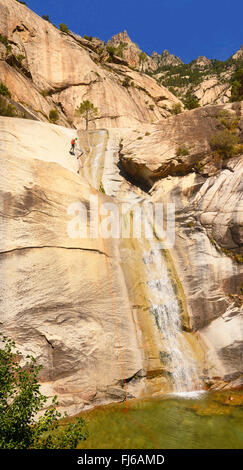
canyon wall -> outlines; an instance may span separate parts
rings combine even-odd
[[[234,131],[243,143],[243,103],[208,106],[171,116],[172,107],[181,101],[153,78],[143,73],[139,58],[140,50],[123,34],[113,38],[112,46],[127,41],[130,45],[124,58],[108,55],[102,41],[95,38],[88,40],[72,33],[63,33],[15,0],[0,0],[0,34],[6,38],[0,44],[0,80],[7,85],[12,97],[5,98],[24,113],[28,119],[0,117],[1,199],[1,307],[0,328],[13,339],[24,354],[31,353],[44,365],[40,378],[44,392],[51,396],[57,393],[62,408],[74,414],[84,408],[130,397],[157,394],[167,390],[166,374],[171,371],[162,363],[165,358],[164,344],[148,302],[148,279],[142,276],[147,263],[137,242],[83,238],[70,238],[66,228],[76,213],[67,211],[73,203],[83,203],[87,208],[91,197],[96,195],[99,202],[126,202],[134,205],[142,201],[175,203],[176,237],[174,246],[165,256],[181,310],[183,332],[190,340],[199,363],[201,385],[207,388],[237,387],[242,386],[242,195],[242,151],[225,159],[217,158],[210,145],[210,138],[224,128],[219,118],[221,110],[225,110],[238,120]],[[90,123],[90,132],[84,132],[84,120],[74,113],[83,99],[90,99],[98,109],[98,114]],[[70,153],[70,140],[77,136],[84,153],[84,169]],[[206,105],[213,100],[205,91],[214,89],[214,99],[220,95],[224,103],[226,89],[215,90],[217,83],[210,83],[199,97]],[[54,109],[58,111],[58,126],[50,123],[49,112]],[[89,209],[88,222],[95,215]],[[170,58],[166,52],[163,56],[166,63]]]

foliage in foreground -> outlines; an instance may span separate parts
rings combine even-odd
[[[31,356],[26,356],[28,360],[23,368],[20,366],[20,362],[23,358],[21,353],[17,350],[14,342],[2,335],[0,335],[2,346],[0,350],[0,449],[75,449],[79,441],[87,439],[88,434],[84,420],[78,417],[74,423],[66,425],[60,423],[61,414],[57,411],[56,406],[59,405],[55,396],[50,407],[45,411],[41,417],[36,416],[42,411],[47,401],[47,397],[40,392],[40,385],[37,378],[42,366],[38,366],[35,359]]]

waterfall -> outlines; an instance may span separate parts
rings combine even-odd
[[[200,388],[196,361],[194,359],[195,354],[186,333],[182,330],[181,311],[172,280],[169,274],[167,262],[160,244],[155,237],[150,240],[144,238],[138,241],[138,249],[140,253],[140,265],[138,269],[143,275],[142,282],[146,287],[147,302],[155,324],[159,331],[161,339],[160,361],[169,385],[167,390],[178,393],[189,392]],[[90,151],[86,158],[82,172],[82,176],[86,178],[94,188],[99,189],[101,184],[109,188],[109,196],[115,196],[118,202],[124,202],[128,205],[127,214],[124,214],[124,220],[129,216],[129,212],[133,205],[149,200],[149,196],[145,195],[141,196],[131,187],[123,189],[124,179],[120,176],[114,159],[113,148],[109,148],[108,131],[100,130],[93,133],[90,145]],[[145,223],[151,225],[149,215],[145,215]]]
[[[162,342],[161,361],[164,365],[167,371],[168,379],[171,384],[171,391],[176,392],[193,391],[198,387],[199,381],[196,363],[193,358],[193,351],[188,341],[185,337],[182,328],[179,303],[173,287],[172,281],[168,273],[167,265],[161,249],[156,247],[156,239],[154,242],[150,241],[150,247],[149,251],[145,251],[141,243],[141,249],[144,265],[145,281],[147,286],[148,298],[151,313],[154,317],[156,324],[162,336]]]

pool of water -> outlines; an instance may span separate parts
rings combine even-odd
[[[164,396],[160,398],[130,401],[127,410],[124,403],[99,407],[81,414],[85,418],[90,435],[86,441],[79,444],[78,448],[93,449],[239,449],[243,448],[243,392],[229,392],[213,392],[201,394],[176,395]]]

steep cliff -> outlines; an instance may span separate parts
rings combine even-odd
[[[143,368],[142,352],[138,346],[138,339],[121,266],[117,240],[112,240],[104,246],[102,238],[69,238],[68,225],[75,216],[75,212],[69,212],[70,205],[78,202],[89,206],[90,196],[97,193],[100,202],[109,201],[108,197],[91,189],[88,183],[77,174],[77,161],[68,153],[70,138],[74,135],[72,130],[48,124],[18,119],[0,118],[1,154],[1,246],[0,255],[1,271],[0,317],[2,331],[14,340],[23,352],[33,354],[44,367],[40,377],[44,392],[51,396],[58,394],[61,406],[73,413],[80,411],[83,407],[96,403],[124,399],[124,391],[121,386],[122,378],[130,378]],[[107,273],[107,261],[109,265],[114,300],[111,295],[110,280]]]
[[[48,121],[50,110],[54,108],[59,114],[59,124],[84,126],[82,119],[75,117],[75,110],[84,99],[90,99],[98,109],[98,115],[91,124],[91,128],[114,127],[135,127],[142,123],[148,123],[155,122],[169,115],[171,106],[180,101],[165,88],[161,86],[152,78],[130,68],[128,63],[110,56],[98,40],[89,41],[75,34],[67,34],[60,31],[53,25],[39,17],[25,6],[13,0],[0,0],[0,34],[7,38],[6,44],[1,43],[2,49],[0,64],[0,77],[3,82],[7,83],[13,99],[32,111],[39,120]]]

